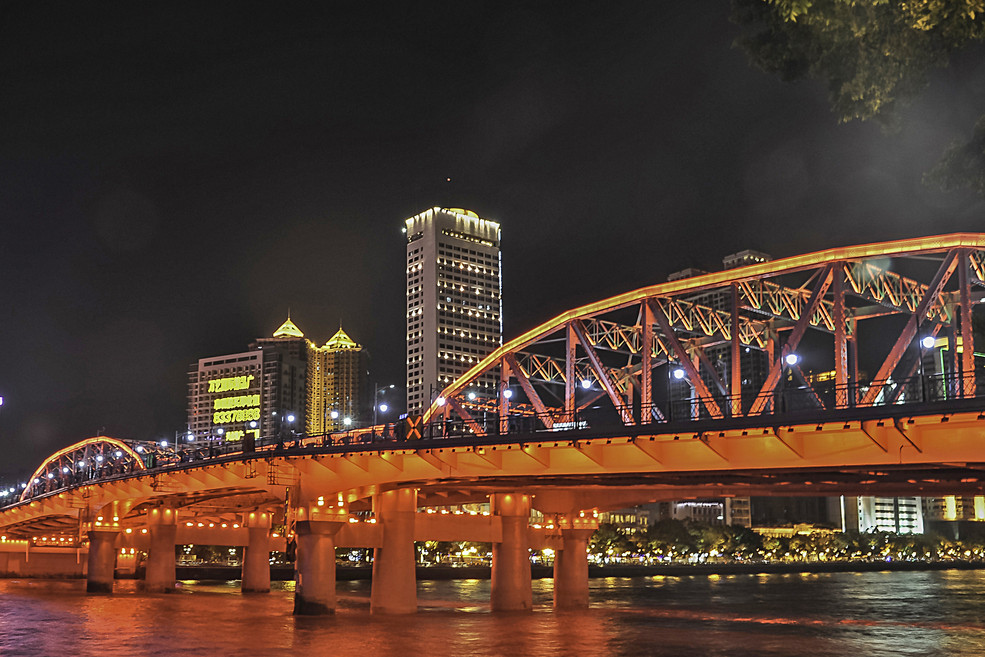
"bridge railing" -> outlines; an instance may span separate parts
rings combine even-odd
[[[838,386],[831,382],[815,382],[812,386],[798,385],[788,379],[765,395],[751,393],[732,397],[725,395],[665,399],[650,409],[639,403],[618,407],[601,405],[584,408],[569,416],[557,411],[544,415],[523,411],[503,416],[487,412],[473,415],[469,421],[455,418],[452,414],[419,427],[417,433],[408,433],[404,424],[399,422],[316,436],[285,435],[249,446],[238,443],[162,447],[151,442],[127,441],[142,451],[145,469],[138,471],[131,465],[118,465],[109,460],[97,467],[90,467],[37,482],[31,491],[31,498],[49,495],[86,484],[193,466],[205,461],[268,455],[309,449],[358,450],[403,443],[420,444],[437,441],[500,437],[506,439],[559,432],[606,433],[625,431],[627,413],[636,419],[636,430],[649,428],[655,431],[670,429],[684,431],[690,425],[710,427],[739,422],[771,425],[793,420],[822,422],[836,416],[840,419],[878,407],[892,407],[895,412],[912,407],[913,412],[929,412],[960,402],[980,400],[985,409],[985,381],[949,373],[932,373],[897,380],[873,381]],[[18,503],[16,496],[0,497],[0,509]]]

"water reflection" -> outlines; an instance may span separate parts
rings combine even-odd
[[[822,657],[853,657],[875,655],[985,655],[985,573],[970,571],[925,572],[738,575],[718,578],[690,576],[598,579],[591,582],[592,609],[584,611],[553,611],[551,580],[535,580],[533,613],[502,614],[489,612],[489,580],[419,583],[420,613],[409,616],[378,616],[369,614],[369,582],[339,582],[339,612],[333,617],[292,617],[293,583],[275,583],[270,595],[239,595],[238,582],[183,582],[176,594],[142,594],[132,582],[118,582],[114,596],[86,596],[82,582],[0,580],[0,655],[38,655],[148,655],[237,656],[309,654],[410,657],[435,654],[516,657],[523,655],[731,655],[818,655]]]

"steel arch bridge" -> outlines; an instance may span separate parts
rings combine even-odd
[[[524,421],[526,430],[556,430],[610,425],[626,427],[681,420],[747,420],[796,411],[813,413],[905,403],[975,398],[976,387],[972,307],[985,300],[985,234],[953,234],[824,250],[642,288],[567,311],[499,347],[442,391],[422,417],[427,428],[457,423],[476,436],[507,433]],[[806,345],[816,352],[821,343],[828,356],[811,362],[815,373],[807,371],[798,350]],[[498,372],[499,386],[491,395],[476,384],[480,376]],[[868,377],[859,366],[859,352],[879,358]]]

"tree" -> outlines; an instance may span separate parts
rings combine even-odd
[[[737,41],[756,66],[787,81],[808,78],[821,80],[826,84],[832,109],[841,122],[875,120],[890,130],[899,128],[899,109],[926,87],[930,71],[947,65],[952,54],[975,42],[985,40],[985,0],[732,0],[732,19],[744,29]],[[985,116],[978,123],[968,144],[953,144],[924,180],[946,190],[968,187],[985,196]]]

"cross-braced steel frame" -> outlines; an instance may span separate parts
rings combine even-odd
[[[826,250],[646,287],[567,311],[501,346],[446,389],[424,414],[425,425],[455,422],[476,435],[508,432],[520,417],[534,430],[571,429],[602,421],[629,426],[672,420],[754,417],[797,410],[818,412],[855,407],[974,398],[976,387],[972,306],[985,300],[985,234],[953,234]],[[473,385],[480,376],[498,372],[500,385],[492,396]],[[800,354],[801,348],[812,350],[809,364]],[[859,369],[860,353],[869,369]]]

